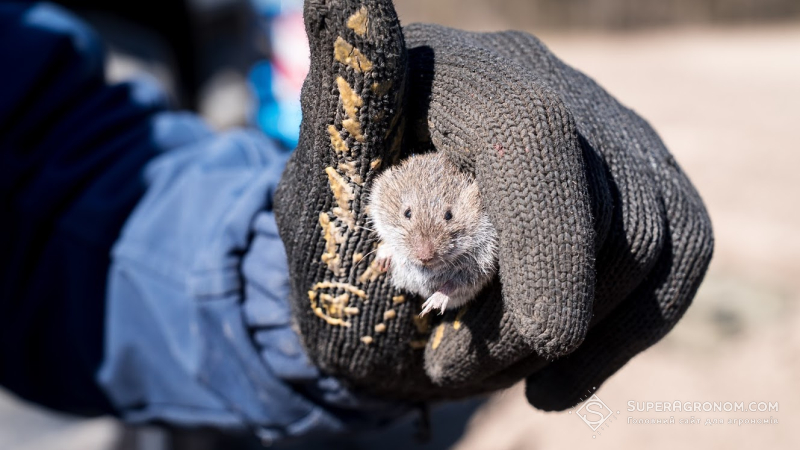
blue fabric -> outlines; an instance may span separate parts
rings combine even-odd
[[[166,106],[160,91],[143,82],[106,86],[103,79],[103,50],[92,31],[58,8],[52,6],[0,3],[0,234],[0,383],[23,397],[58,409],[85,414],[99,414],[112,410],[93,378],[102,357],[104,300],[109,251],[129,213],[146,189],[139,175],[143,166],[162,149],[154,140],[155,118]]]
[[[298,145],[302,113],[300,100],[301,86],[308,69],[309,53],[307,39],[302,19],[303,0],[249,0],[256,15],[256,21],[263,35],[268,37],[270,59],[261,60],[253,66],[248,75],[248,79],[256,101],[256,106],[253,112],[252,122],[269,137],[278,141],[286,148],[293,149]]]
[[[95,35],[79,21],[53,5],[4,5],[0,5],[0,61],[11,62],[0,81],[0,187],[2,194],[2,270],[0,306],[0,383],[19,395],[54,408],[86,414],[114,413],[131,422],[157,421],[180,425],[251,429],[266,440],[379,426],[406,412],[406,405],[388,404],[354,394],[310,364],[291,325],[285,252],[276,230],[271,201],[287,155],[257,130],[214,134],[193,114],[169,112],[163,95],[156,86],[142,81],[108,87],[103,80],[103,52]]]
[[[280,76],[273,64],[268,61],[261,61],[253,66],[247,77],[257,100],[257,105],[254,113],[253,122],[266,134],[282,143],[285,148],[293,149],[297,146],[299,139],[299,132],[302,119],[302,112],[299,97],[290,99],[282,98],[277,98],[273,91],[281,83],[276,80]]]

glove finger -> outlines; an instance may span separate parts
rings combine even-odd
[[[378,169],[395,159],[400,149],[404,129],[401,110],[405,96],[406,50],[398,19],[390,0],[354,1],[310,0],[305,2],[304,15],[311,53],[311,64],[301,97],[303,119],[298,147],[288,163],[275,196],[275,211],[281,237],[285,244],[291,278],[293,313],[309,356],[321,370],[357,383],[392,390],[407,381],[394,375],[413,371],[415,355],[419,366],[420,354],[408,344],[414,335],[415,302],[403,302],[374,264],[374,240],[366,226],[366,190]]]
[[[406,50],[400,25],[390,0],[354,1],[309,0],[305,2],[304,15],[310,48],[311,62],[301,98],[303,117],[298,159],[312,161],[318,165],[330,165],[338,170],[338,163],[352,165],[342,174],[358,185],[362,185],[375,158],[396,154],[402,139],[401,115],[406,69]]]
[[[598,323],[636,288],[653,268],[663,248],[666,232],[664,206],[654,180],[652,163],[643,157],[643,150],[649,150],[663,158],[671,158],[654,132],[643,120],[621,105],[588,77],[559,61],[536,37],[520,32],[475,35],[475,40],[484,48],[514,61],[556,90],[574,115],[584,154],[595,223],[597,259],[596,264],[596,281],[592,324]],[[496,384],[525,375],[528,368],[533,372],[543,367],[543,362],[534,356],[503,371],[484,382]],[[554,379],[569,379],[569,374],[557,374]],[[586,390],[579,389],[579,395],[586,395]]]
[[[611,206],[619,203],[619,197],[610,189],[608,172],[596,151],[587,142],[582,142],[584,158],[586,162],[590,196],[592,200],[592,214],[595,219],[596,243],[595,249],[603,248],[603,243],[610,234],[612,214],[615,219],[614,224],[615,228],[620,226],[620,215],[611,210]],[[507,388],[522,379],[550,364],[548,360],[535,354],[514,363],[499,372],[479,381],[478,385],[480,389],[491,391]],[[594,308],[596,319],[597,310],[614,306],[624,299],[610,299],[604,302],[598,299],[598,293],[596,289]],[[599,267],[598,272],[598,277],[603,273],[611,271],[614,265],[607,267]],[[598,263],[605,257],[598,254]],[[609,244],[613,244],[614,240],[608,239]],[[617,262],[623,259],[618,257]],[[620,233],[623,237],[625,233]],[[485,316],[480,317],[485,320]]]
[[[439,326],[426,350],[426,371],[436,383],[467,383],[486,377],[534,353],[551,358],[569,353],[583,340],[589,322],[594,282],[594,233],[582,152],[571,115],[559,97],[511,61],[500,59],[470,43],[469,34],[437,27],[415,27],[405,29],[409,38],[412,70],[409,78],[414,84],[410,97],[418,100],[413,107],[412,116],[427,117],[430,139],[436,147],[464,169],[475,174],[488,213],[498,232],[500,244],[499,273],[502,302],[497,295],[478,299],[461,318],[465,326],[457,328],[451,324]]]
[[[579,136],[584,152],[595,223],[597,258],[596,263],[596,282],[592,322],[596,323],[601,320],[636,288],[653,268],[664,244],[664,207],[654,179],[653,164],[645,157],[647,150],[667,158],[668,153],[650,126],[634,113],[621,105],[587,76],[571,68],[558,59],[535,37],[524,32],[510,32],[474,35],[474,39],[482,48],[512,60],[556,91],[574,115]]]
[[[582,346],[573,353],[527,378],[526,395],[530,403],[538,408],[548,410],[562,410],[574,405],[600,385],[634,356],[659,340],[670,330],[688,308],[707,269],[713,250],[713,238],[710,220],[698,194],[652,131],[650,137],[654,150],[650,158],[656,168],[656,183],[660,186],[666,214],[666,239],[658,261],[644,283],[610,313],[607,318],[592,328]]]

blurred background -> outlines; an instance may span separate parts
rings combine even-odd
[[[573,412],[541,413],[527,405],[520,385],[486,400],[449,406],[434,415],[433,441],[419,448],[493,449],[614,448],[800,448],[800,437],[793,427],[800,419],[800,178],[800,138],[800,0],[394,0],[402,22],[430,22],[479,31],[521,29],[537,35],[563,60],[594,78],[613,95],[651,122],[704,198],[714,224],[716,249],[709,273],[687,315],[664,340],[629,363],[596,393],[616,415],[595,432]],[[180,107],[198,110],[218,129],[253,123],[288,146],[294,145],[299,118],[297,96],[304,69],[304,49],[297,37],[302,31],[297,0],[162,0],[157,8],[140,2],[62,1],[93,24],[110,45],[109,78],[115,80],[145,74],[161,80]],[[155,427],[128,428],[109,418],[84,420],[41,410],[0,391],[0,449],[110,449],[231,448],[234,444],[256,448],[256,443],[211,432],[169,433]],[[628,413],[628,401],[684,401],[779,402],[779,411],[768,413],[779,423],[766,425],[681,425],[678,417],[737,419],[763,417],[763,413]],[[411,429],[407,423],[358,443],[313,443],[316,447],[397,448]],[[668,418],[675,415],[675,425],[632,425],[627,418]]]

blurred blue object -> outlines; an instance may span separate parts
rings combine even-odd
[[[103,327],[106,278],[109,262],[109,251],[126,219],[145,189],[139,173],[145,164],[164,148],[155,139],[154,119],[166,108],[165,99],[154,85],[142,82],[106,86],[104,82],[104,55],[101,43],[92,30],[61,9],[49,4],[0,3],[0,60],[5,69],[0,72],[0,252],[0,383],[24,398],[62,410],[83,414],[102,414],[113,410],[93,378],[101,360],[106,331]]]
[[[249,75],[249,79],[257,99],[257,105],[254,120],[256,125],[267,135],[277,140],[287,149],[293,149],[297,146],[302,118],[299,95],[295,98],[279,98],[274,91],[282,84],[273,80],[279,76],[272,62],[262,61],[254,65]]]
[[[300,93],[303,81],[308,70],[309,53],[307,39],[303,25],[301,0],[251,0],[255,11],[259,16],[260,29],[268,36],[269,48],[269,59],[261,61],[254,66],[249,75],[249,80],[256,97],[257,105],[253,120],[264,133],[280,142],[285,148],[294,149],[298,143],[301,120]]]

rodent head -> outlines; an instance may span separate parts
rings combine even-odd
[[[458,258],[477,246],[492,233],[491,225],[482,209],[479,190],[472,177],[461,172],[439,152],[412,156],[396,166],[389,168],[375,180],[370,197],[370,217],[380,238],[387,244],[392,246],[396,256],[404,258],[412,263],[432,269],[456,265]]]

